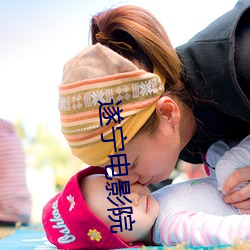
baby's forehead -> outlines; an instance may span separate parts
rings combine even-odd
[[[87,176],[82,179],[82,182],[86,183],[87,186],[92,185],[90,186],[95,187],[106,186],[107,183],[114,183],[119,181],[119,178],[115,177],[114,177],[107,179],[105,175],[103,174],[95,174]]]
[[[100,183],[105,183],[106,179],[105,175],[103,174],[92,174],[94,175],[89,175],[84,177],[81,179],[81,183],[84,183],[85,186],[88,185]]]
[[[96,178],[104,179],[102,178],[106,179],[105,175],[103,174],[91,174],[93,175],[89,175],[84,178],[87,179],[98,179]]]
[[[114,177],[106,178],[105,174],[92,174],[94,175],[90,175],[83,178],[88,180],[95,181],[104,181],[113,182],[117,182],[119,179],[119,177]]]

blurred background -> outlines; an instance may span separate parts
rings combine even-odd
[[[0,118],[5,119],[14,124],[16,131],[22,142],[26,158],[27,184],[32,196],[32,222],[40,222],[41,210],[50,197],[60,190],[73,173],[86,166],[72,155],[67,144],[60,131],[60,123],[58,106],[58,86],[61,81],[63,66],[69,59],[91,43],[89,39],[89,23],[91,16],[105,9],[119,5],[130,4],[138,5],[145,8],[155,15],[165,28],[174,47],[184,43],[195,34],[216,18],[233,7],[237,1],[233,0],[142,0],[127,1],[107,0],[45,0],[41,1],[23,0],[12,0],[6,1],[0,0],[0,75],[1,79],[0,102]],[[173,178],[180,180],[203,175],[203,170],[194,166],[179,164]]]

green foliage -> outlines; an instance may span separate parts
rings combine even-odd
[[[27,154],[29,154],[35,156],[34,166],[37,168],[41,168],[46,166],[50,166],[55,169],[56,168],[61,167],[59,168],[64,168],[68,166],[69,160],[69,150],[68,146],[61,142],[51,134],[47,127],[44,127],[46,126],[40,124],[37,128],[37,132],[34,138],[33,137],[30,144],[27,148]]]
[[[26,154],[27,167],[38,169],[47,167],[51,167],[54,173],[56,182],[55,184],[58,190],[60,190],[71,176],[76,172],[84,167],[84,165],[79,159],[72,155],[71,151],[69,147],[64,138],[60,139],[56,138],[44,124],[38,124],[35,135],[31,136],[28,136],[20,120],[15,123],[17,133],[21,138],[24,143],[23,143]]]

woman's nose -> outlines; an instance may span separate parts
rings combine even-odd
[[[129,175],[120,176],[121,181],[129,181],[129,185],[131,185],[135,183],[139,180],[139,175],[135,174],[127,174]]]

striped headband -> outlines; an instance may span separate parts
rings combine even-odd
[[[59,87],[59,107],[61,118],[61,129],[71,148],[73,154],[89,165],[100,165],[108,162],[108,156],[115,154],[114,143],[112,139],[116,139],[116,147],[120,148],[123,142],[121,137],[121,133],[118,127],[122,127],[123,137],[127,137],[124,143],[127,144],[144,124],[155,110],[155,106],[157,101],[164,91],[164,87],[165,79],[161,79],[158,74],[150,73],[139,69],[131,62],[110,49],[98,43],[83,50],[65,65],[62,83]],[[114,119],[110,119],[106,126],[106,120],[101,127],[100,106],[103,107],[118,107],[122,111],[120,114],[122,118],[120,123],[115,123]],[[101,133],[105,140],[112,140],[107,142],[101,141]]]

